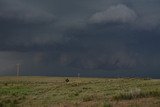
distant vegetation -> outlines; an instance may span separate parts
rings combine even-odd
[[[110,78],[68,78],[69,82],[66,82],[66,78],[46,77],[18,77],[20,78],[14,77],[0,77],[0,107],[15,107],[19,106],[28,107],[52,107],[50,106],[59,107],[114,107],[160,107],[160,80],[145,78],[116,78],[118,79]]]

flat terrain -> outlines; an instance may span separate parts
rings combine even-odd
[[[68,77],[69,81],[68,83],[64,80],[67,78],[60,77],[62,78],[54,77],[0,77],[0,107],[18,107],[16,106],[23,107],[160,107],[160,80],[156,79],[142,78],[78,78]]]

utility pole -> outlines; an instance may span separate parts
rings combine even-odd
[[[17,77],[19,77],[20,69],[20,64],[16,64],[17,70]]]
[[[78,79],[79,81],[80,74],[79,72],[78,75]]]
[[[79,85],[79,81],[80,73],[78,73],[77,78],[77,87]]]

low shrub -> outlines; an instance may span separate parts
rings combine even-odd
[[[93,95],[89,95],[84,97],[83,98],[83,102],[93,101],[94,100],[94,96]]]
[[[111,107],[113,106],[109,103],[105,102],[103,105],[103,107]]]
[[[160,97],[160,91],[156,90],[144,91],[139,90],[141,89],[135,89],[133,90],[132,90],[128,92],[120,93],[113,96],[113,100],[129,100],[138,98],[153,97]]]

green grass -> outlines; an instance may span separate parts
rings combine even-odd
[[[30,90],[28,87],[18,86],[15,86],[11,87],[1,87],[0,89],[0,93],[1,97],[3,95],[13,95],[17,96],[21,95],[25,95],[29,94]]]
[[[156,106],[160,106],[160,80],[151,79],[147,78],[79,78],[81,79],[73,78],[69,78],[70,82],[68,83],[65,82],[65,78],[51,77],[18,77],[20,78],[12,77],[0,77],[0,107],[8,107],[21,106],[26,107],[31,106],[46,107],[53,106],[58,107],[63,106],[61,105],[68,107],[76,107],[74,106],[83,107],[117,107],[140,106],[144,107],[147,105]]]

